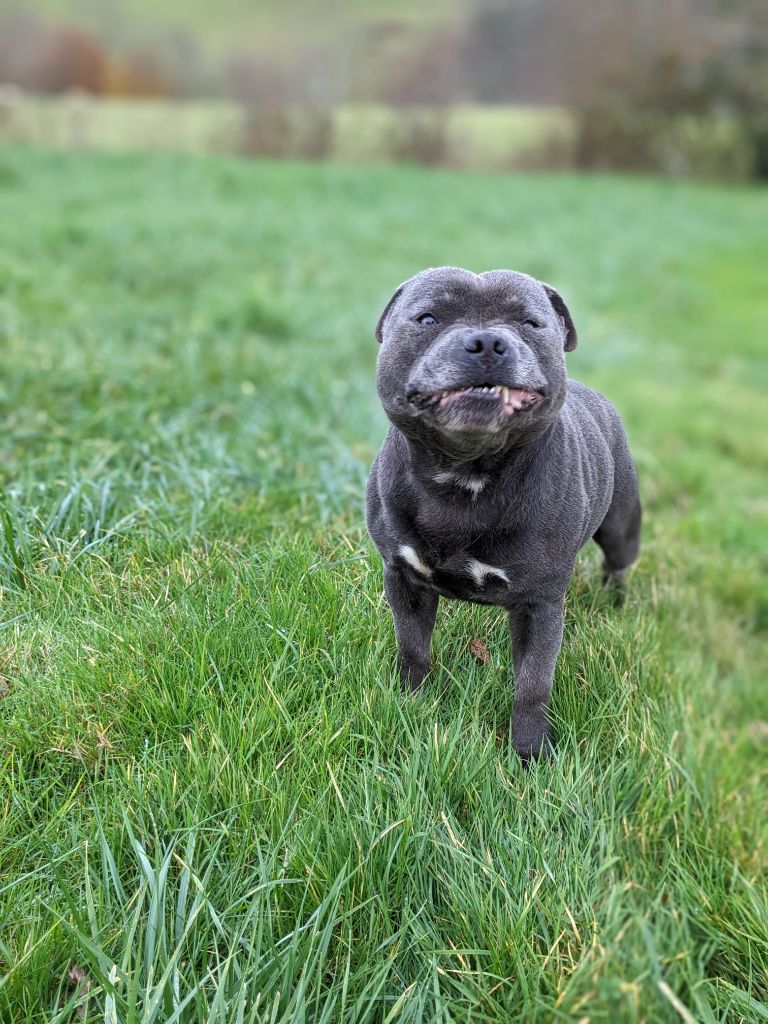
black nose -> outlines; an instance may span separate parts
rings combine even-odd
[[[509,344],[506,338],[496,332],[488,330],[473,333],[467,336],[463,340],[463,348],[468,352],[472,354],[494,353],[500,356],[505,354],[509,349]]]

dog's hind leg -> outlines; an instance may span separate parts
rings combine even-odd
[[[626,569],[636,560],[639,550],[642,511],[638,493],[637,474],[630,458],[617,468],[613,499],[604,519],[593,537],[603,552],[603,582],[611,586],[619,598],[624,596]]]

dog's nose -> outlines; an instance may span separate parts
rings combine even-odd
[[[509,349],[509,343],[505,337],[491,330],[487,330],[473,333],[463,339],[463,348],[469,353],[473,354],[494,353],[500,356],[506,354]]]

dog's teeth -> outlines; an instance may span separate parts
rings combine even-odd
[[[501,390],[503,400],[505,404],[509,402],[509,388],[503,387],[499,390]]]

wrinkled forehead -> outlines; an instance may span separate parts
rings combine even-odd
[[[412,279],[405,288],[401,302],[401,310],[405,315],[430,311],[428,306],[447,307],[458,311],[499,312],[511,308],[536,308],[547,304],[547,296],[540,282],[524,274],[508,270],[495,270],[477,274],[460,268],[440,267],[423,271]]]

